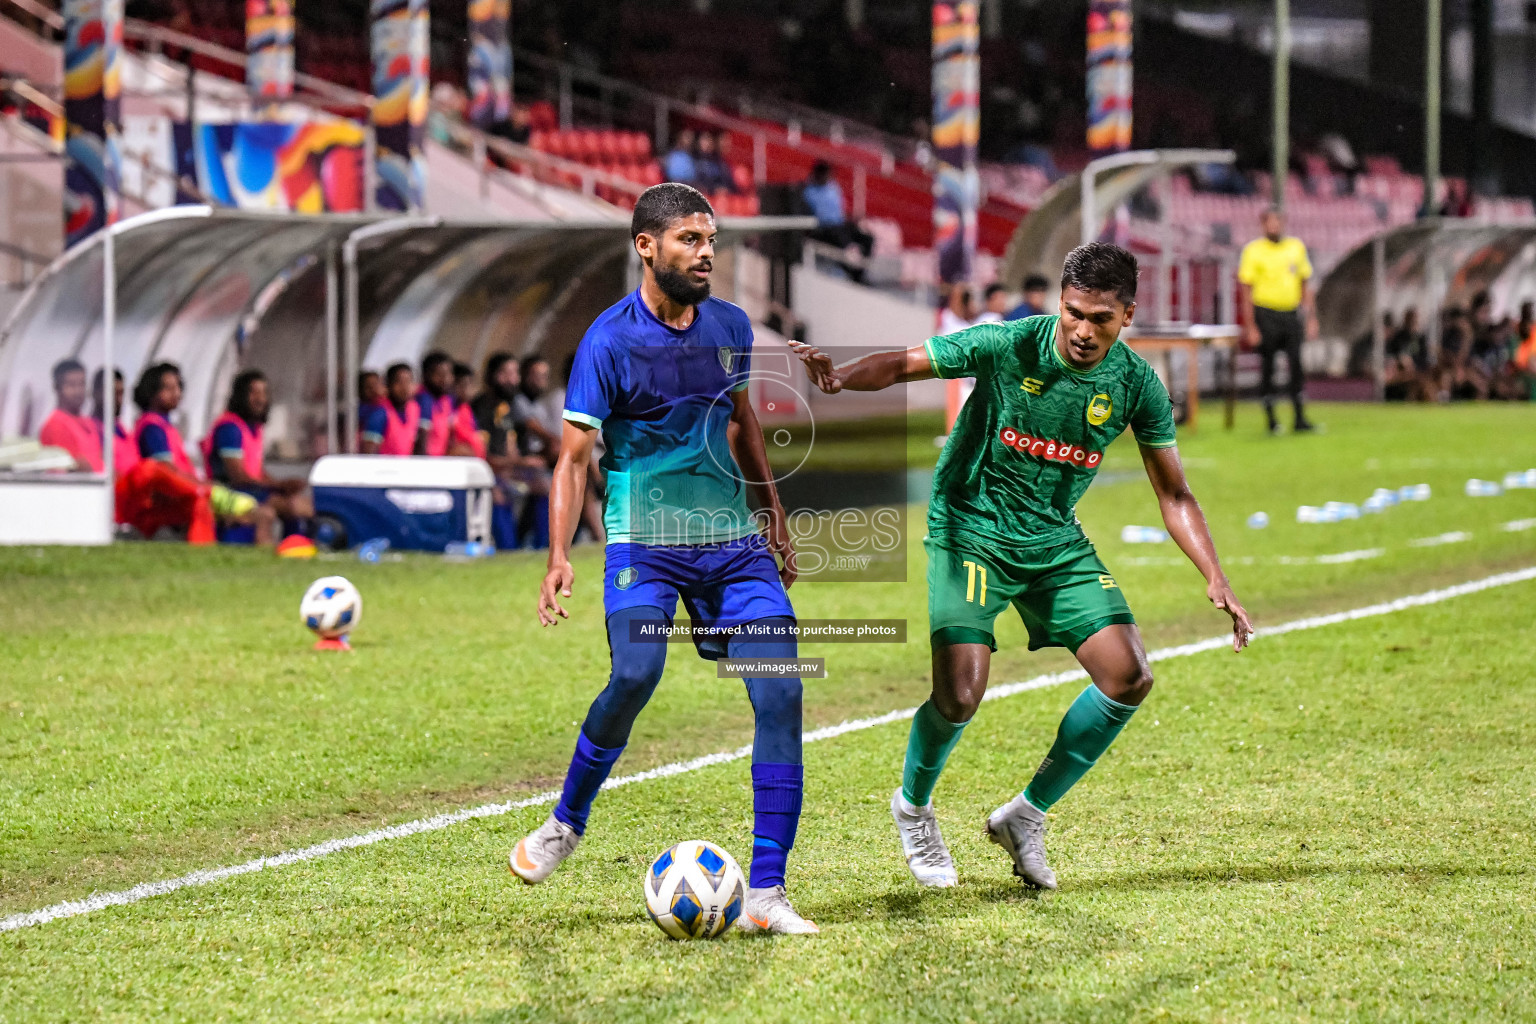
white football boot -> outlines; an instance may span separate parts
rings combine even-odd
[[[891,798],[891,813],[898,829],[904,855],[911,874],[920,885],[939,888],[956,886],[958,881],[954,861],[940,833],[931,804],[908,811],[909,804],[898,787]]]
[[[518,842],[509,855],[509,869],[527,884],[538,884],[547,878],[576,848],[581,838],[571,827],[551,814],[539,828]]]
[[[1027,801],[1022,794],[993,811],[987,820],[986,831],[990,840],[1005,849],[1013,860],[1014,874],[1030,886],[1045,890],[1056,890],[1058,886],[1055,874],[1047,864],[1043,842],[1046,829],[1046,815]]]
[[[743,912],[738,920],[738,927],[747,934],[765,933],[796,935],[819,933],[819,928],[812,922],[799,915],[788,901],[784,885],[763,888],[748,888]]]

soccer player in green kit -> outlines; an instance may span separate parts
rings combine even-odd
[[[1045,815],[1102,755],[1148,695],[1153,681],[1143,644],[1124,596],[1078,524],[1073,508],[1094,477],[1106,447],[1128,427],[1133,431],[1168,531],[1206,579],[1208,599],[1232,618],[1234,652],[1245,648],[1253,627],[1220,566],[1203,512],[1188,487],[1178,455],[1170,397],[1150,366],[1117,338],[1134,316],[1138,266],[1132,253],[1097,241],[1072,250],[1064,264],[1059,314],[976,326],[906,350],[874,354],[839,367],[816,348],[792,342],[813,382],[824,392],[871,391],[921,379],[975,377],[976,386],[961,411],[936,468],[926,536],[933,680],[931,698],[917,710],[910,732],[901,787],[893,794],[892,809],[910,871],[922,885],[944,887],[957,884],[955,865],[936,824],[931,798],[938,776],[985,693],[996,618],[1011,603],[1028,628],[1030,650],[1063,645],[1072,651],[1092,680],[1064,715],[1053,744],[1026,789],[987,817],[986,833],[1012,856],[1015,874],[1036,889],[1058,888],[1044,851]]]

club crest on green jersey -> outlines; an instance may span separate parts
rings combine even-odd
[[[1111,397],[1105,393],[1094,394],[1088,404],[1086,414],[1087,421],[1094,426],[1100,426],[1107,422],[1113,412],[1113,403]]]

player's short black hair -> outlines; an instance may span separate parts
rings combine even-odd
[[[1035,273],[1027,276],[1024,281],[1022,290],[1025,292],[1040,291],[1045,291],[1049,289],[1049,280],[1043,275]]]
[[[175,363],[162,362],[151,365],[144,370],[133,390],[133,402],[142,411],[150,411],[161,388],[166,374],[175,374],[178,378],[181,376],[179,368]]]
[[[74,372],[85,372],[84,365],[74,358],[67,358],[56,363],[52,370],[52,380],[56,390],[62,385],[63,378],[68,374]]]
[[[1129,305],[1136,300],[1139,266],[1134,255],[1123,248],[1109,243],[1095,241],[1077,247],[1068,254],[1064,263],[1061,282],[1062,289],[1075,288],[1085,291],[1112,291],[1122,304]]]
[[[632,240],[643,234],[658,238],[674,221],[698,214],[714,215],[714,209],[703,193],[689,185],[679,182],[665,182],[647,188],[638,198],[633,212],[631,226]]]
[[[250,404],[250,395],[255,382],[267,380],[264,373],[258,369],[251,368],[240,372],[233,380],[227,406],[228,411],[248,421],[252,419]]]
[[[396,362],[387,367],[385,374],[385,381],[386,387],[392,386],[396,379],[403,373],[414,373],[412,366],[405,362]]]
[[[423,381],[428,380],[438,365],[453,363],[452,357],[439,350],[433,350],[422,359],[421,370]]]

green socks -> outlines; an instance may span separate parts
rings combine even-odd
[[[1122,704],[1107,697],[1091,682],[1069,708],[1061,722],[1053,745],[1023,794],[1026,800],[1041,811],[1047,811],[1070,790],[1097,761],[1137,710],[1135,706]],[[909,748],[909,765],[912,756]]]
[[[929,699],[916,712],[910,732],[903,773],[902,795],[912,806],[923,807],[930,803],[935,785],[951,752],[959,740],[966,723],[955,724],[945,720]]]

